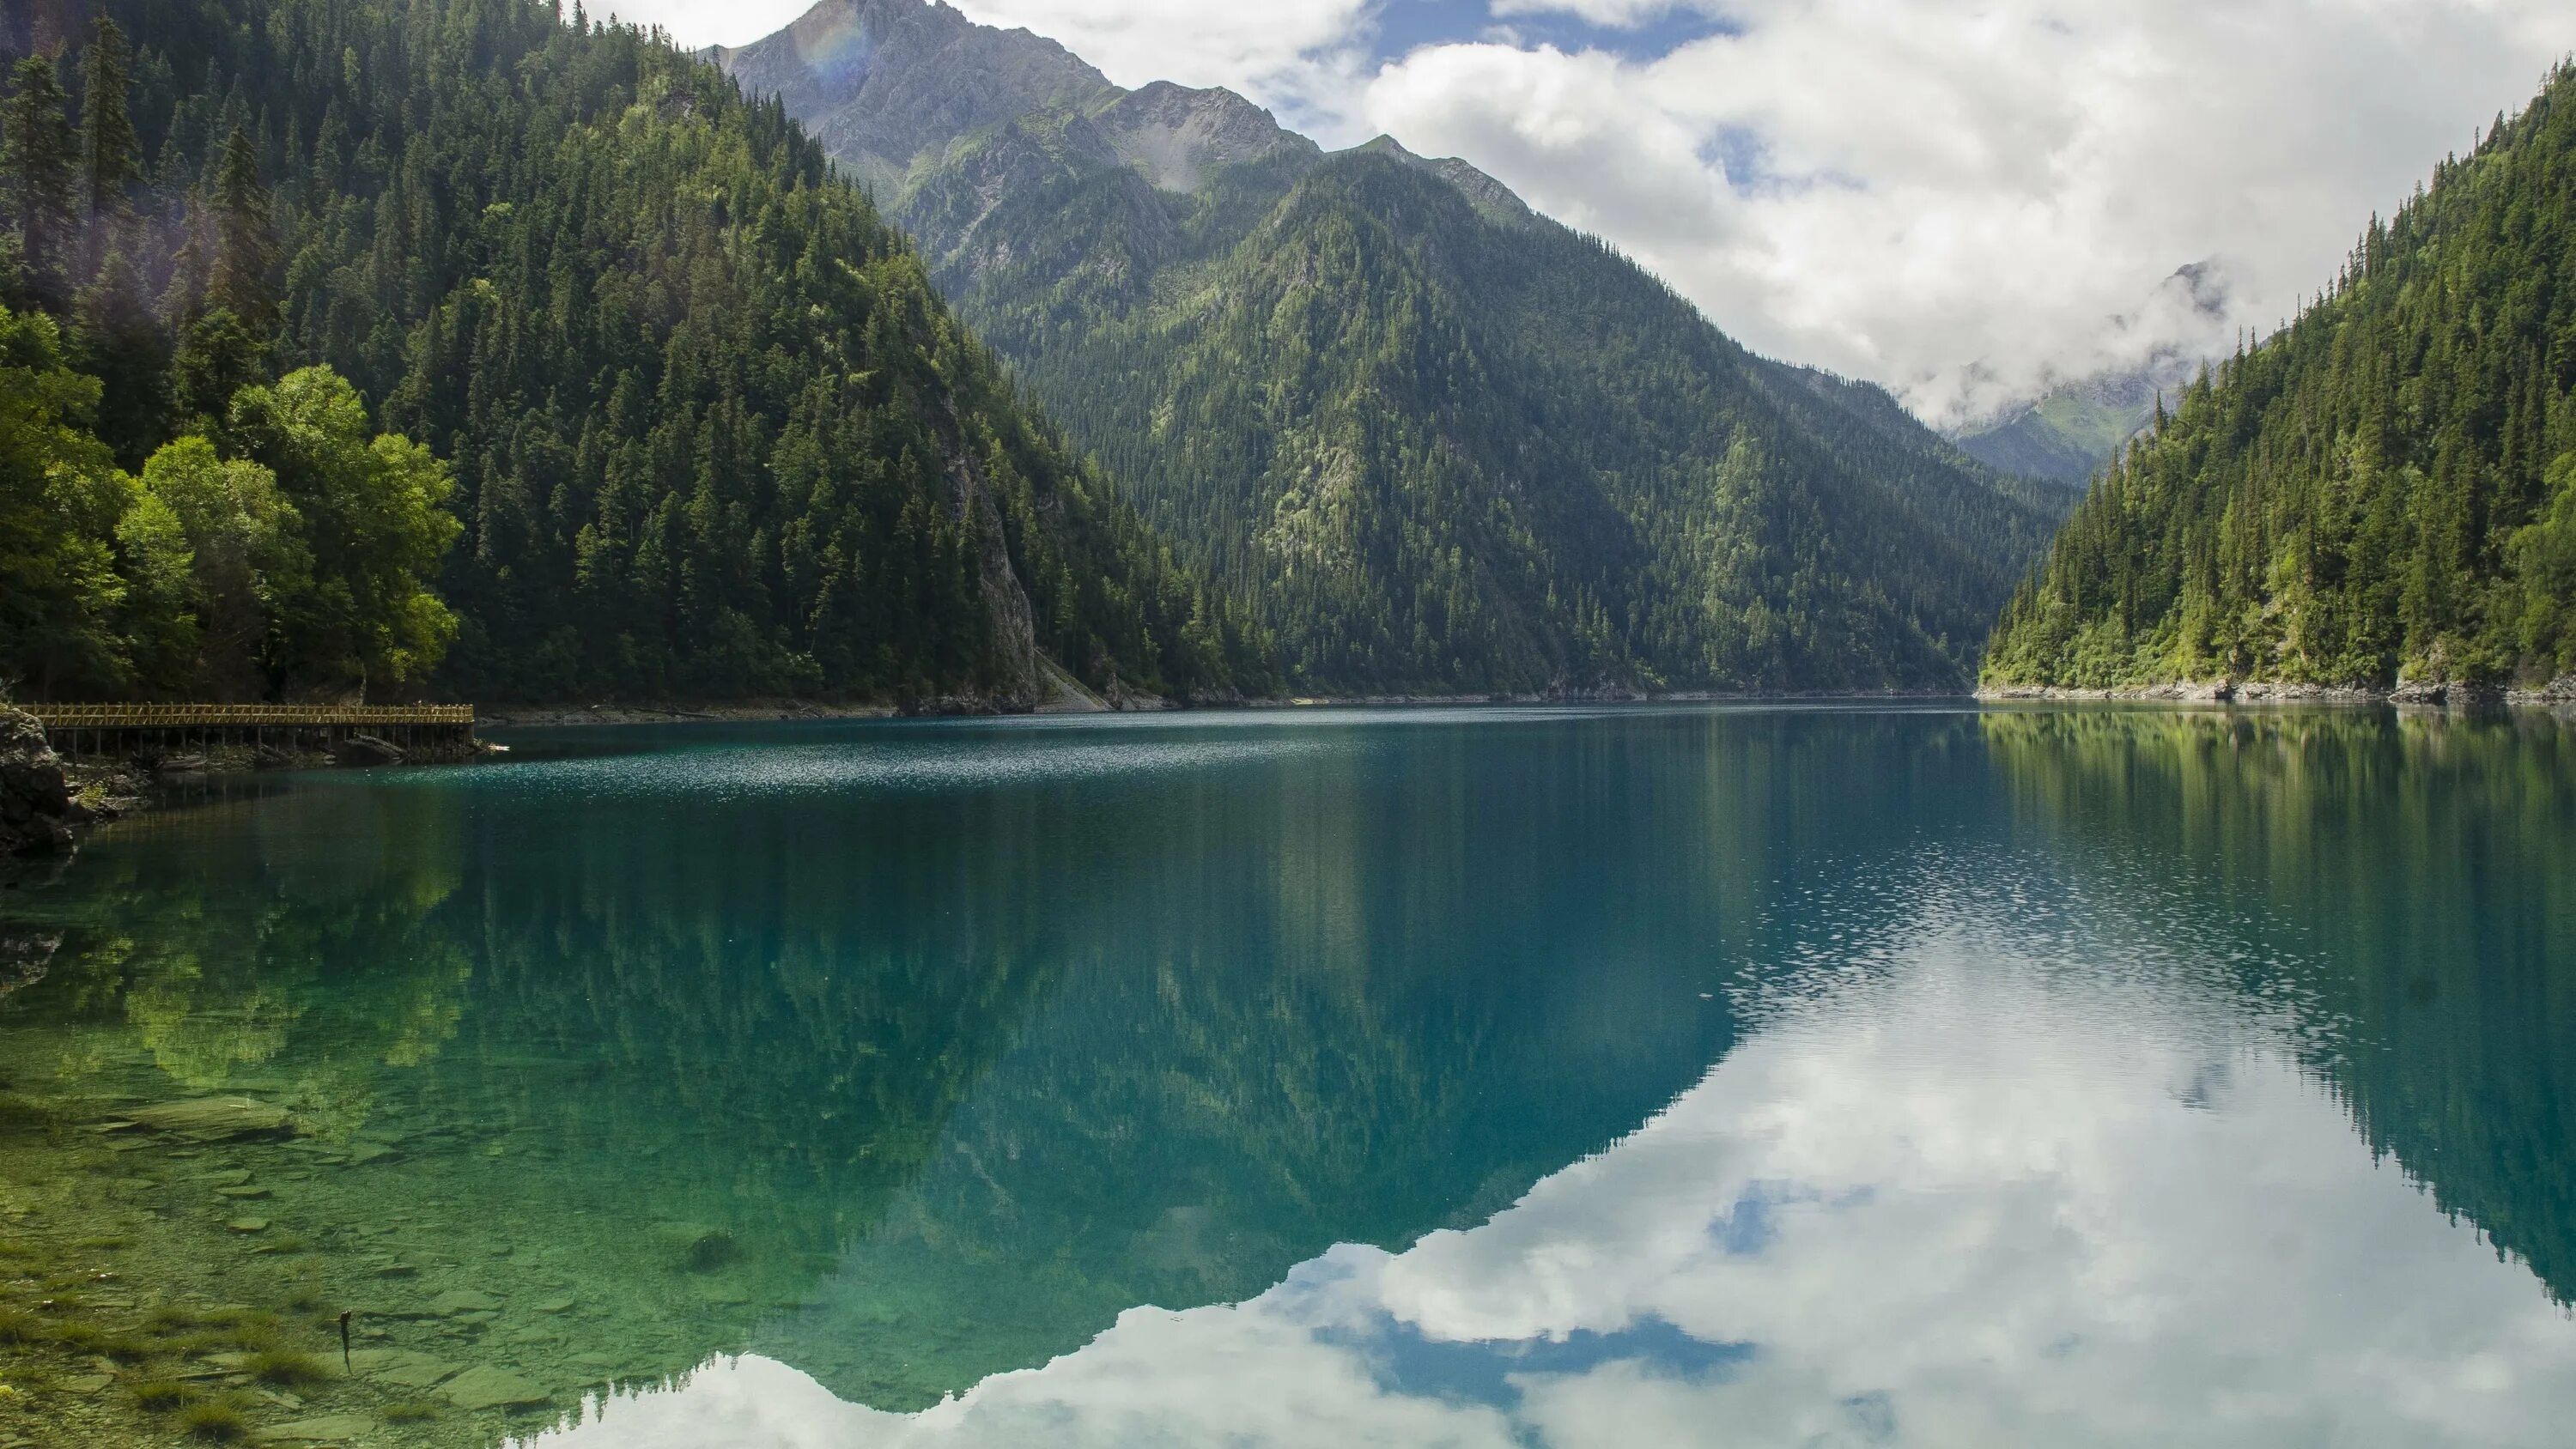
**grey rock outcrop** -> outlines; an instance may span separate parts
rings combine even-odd
[[[1320,154],[1313,142],[1281,128],[1271,113],[1226,89],[1194,89],[1157,81],[1123,97],[1099,114],[1097,122],[1119,159],[1143,172],[1162,191],[1197,192],[1211,171],[1283,153]]]
[[[59,759],[48,744],[42,724],[25,712],[0,706],[0,857],[65,852],[72,846],[71,827],[79,817]]]
[[[776,95],[837,159],[882,193],[897,191],[917,160],[946,148],[952,141],[1038,111],[1093,104],[1118,94],[1104,75],[1059,45],[1023,30],[1005,31],[977,25],[948,5],[911,0],[824,0],[783,30],[747,46],[707,52],[752,95]]]

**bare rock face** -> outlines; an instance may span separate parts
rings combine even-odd
[[[1033,608],[1009,558],[1001,518],[977,460],[961,449],[947,459],[954,488],[954,515],[974,528],[981,541],[979,577],[992,627],[993,665],[998,675],[993,703],[1004,712],[1027,712],[1051,695],[1042,654],[1036,642]]]
[[[0,706],[0,856],[44,854],[68,851],[72,844],[71,825],[77,816],[60,761],[48,744],[41,724],[25,712]]]
[[[1269,112],[1225,88],[1195,90],[1165,82],[1156,82],[1125,96],[1100,114],[1099,123],[1121,160],[1142,170],[1160,190],[1182,193],[1196,192],[1212,171],[1284,152],[1320,154],[1313,142],[1281,128]]]
[[[708,52],[751,95],[775,95],[845,167],[889,197],[900,190],[916,159],[955,140],[1041,110],[1084,107],[1119,93],[1102,74],[1054,42],[1021,30],[1006,31],[974,24],[950,6],[918,0],[823,0],[785,29],[751,45]]]

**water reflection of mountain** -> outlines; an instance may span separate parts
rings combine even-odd
[[[530,770],[331,781],[189,813],[96,851],[43,908],[67,928],[66,961],[26,1010],[57,1016],[89,1060],[134,1062],[136,1093],[238,1089],[288,1100],[355,1161],[277,1190],[276,1215],[311,1232],[355,1302],[399,1314],[454,1288],[577,1305],[557,1319],[510,1312],[472,1350],[557,1384],[678,1372],[716,1352],[761,1345],[861,1401],[902,1409],[1077,1348],[1135,1305],[1183,1308],[1252,1296],[1338,1241],[1400,1247],[1432,1229],[1480,1222],[1543,1176],[1631,1132],[1729,1049],[1731,973],[1793,954],[1803,890],[1851,891],[1918,843],[1925,823],[1973,816],[1977,727],[1964,717],[1671,713],[1598,728],[1562,714],[1337,730],[1218,721],[1057,738],[1008,728],[702,735],[663,753],[557,761]]]
[[[876,1229],[854,1241],[812,1310],[771,1323],[755,1342],[858,1401],[902,1410],[1076,1348],[1132,1306],[1180,1309],[1253,1297],[1338,1241],[1400,1249],[1431,1229],[1480,1223],[1550,1172],[1610,1145],[1699,1077],[1735,1039],[1721,983],[1735,965],[1776,951],[1781,886],[1904,839],[1887,825],[1924,805],[1908,762],[1960,740],[1959,726],[1694,715],[1600,731],[1538,725],[1516,734],[1426,733],[1385,749],[1302,761],[1252,788],[1194,802],[1188,849],[1151,851],[1081,936],[1102,948],[1065,972],[1047,1001],[952,1116],[937,1153]]]
[[[2137,860],[2193,894],[2172,916],[2180,927],[2236,937],[2245,994],[2268,1007],[2293,1002],[2308,1064],[2344,1097],[2372,1150],[2393,1155],[2445,1211],[2473,1220],[2500,1249],[2524,1260],[2562,1303],[2576,1298],[2576,865],[2576,731],[2545,715],[2482,719],[2387,713],[2201,714],[2083,711],[1986,715],[1986,742],[2023,817],[2051,833],[2107,851],[2106,866]]]

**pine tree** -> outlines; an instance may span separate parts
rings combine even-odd
[[[246,129],[235,128],[223,145],[212,196],[214,244],[205,297],[208,308],[229,312],[255,334],[264,335],[276,319],[277,299],[272,277],[277,258],[271,196],[261,180],[257,151]]]
[[[964,694],[1027,699],[1044,674],[996,623],[1030,619],[1040,648],[1087,682],[1196,698],[1269,688],[1269,642],[1236,602],[1177,565],[1104,475],[1079,461],[944,307],[911,250],[773,102],[749,103],[716,69],[628,26],[570,26],[543,0],[96,0],[135,41],[130,63],[93,54],[106,96],[121,68],[148,178],[120,182],[132,219],[103,238],[89,283],[41,299],[93,394],[78,413],[112,484],[141,465],[147,495],[74,531],[121,595],[99,658],[34,669],[0,629],[0,671],[61,692],[412,689],[437,665],[440,690],[487,699],[802,693],[887,700]],[[227,477],[240,460],[271,468],[313,558],[309,589],[267,582],[260,609],[242,608],[242,577],[183,566],[212,526],[148,487]],[[86,214],[83,141],[48,74],[32,82],[56,140],[51,224]],[[0,557],[0,614],[44,594]],[[318,454],[315,415],[358,419]],[[0,175],[0,200],[26,191],[16,167]],[[82,119],[114,130],[105,101]],[[284,359],[327,366],[278,377]]]
[[[76,353],[84,370],[101,379],[104,388],[96,419],[96,431],[115,453],[119,466],[134,472],[169,434],[170,394],[170,348],[158,318],[148,304],[147,281],[122,239],[110,238],[93,278],[76,298],[73,331]]]
[[[66,101],[51,57],[29,56],[14,69],[12,91],[0,113],[0,186],[5,186],[6,221],[19,243],[16,274],[7,279],[12,302],[58,310],[69,298],[76,225],[77,144],[66,116]]]
[[[2482,686],[2546,680],[2576,669],[2576,346],[2576,100],[2576,68],[2563,68],[2524,113],[2490,132],[2472,156],[2450,159],[2392,220],[2371,219],[2340,275],[2289,324],[2203,376],[2104,474],[2058,536],[2046,567],[2008,608],[1983,666],[1988,683],[2107,688],[2225,679],[2381,689],[2406,681]]]
[[[90,230],[93,250],[102,257],[109,244],[103,235],[129,212],[127,190],[141,175],[140,141],[130,118],[128,99],[132,56],[124,31],[110,19],[101,15],[82,62],[82,113],[79,133],[82,218]]]

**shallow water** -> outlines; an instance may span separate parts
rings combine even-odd
[[[353,1309],[360,1373],[245,1406],[272,1423],[335,1414],[345,1443],[579,1446],[975,1444],[2557,1444],[2576,1409],[2576,1205],[2576,732],[2546,718],[2086,710],[1641,708],[1395,711],[528,732],[510,766],[291,777],[131,823],[2,906],[19,986],[0,997],[0,1221],[12,1309],[96,1271],[90,1314],[248,1304],[336,1361],[336,1313]],[[9,1350],[31,1388],[0,1429],[133,1433],[123,1380],[209,1369],[182,1346],[99,1371],[40,1346]],[[212,1094],[286,1107],[293,1138],[196,1140],[125,1123],[150,1105]],[[544,1405],[460,1408],[447,1371],[514,1373]]]

